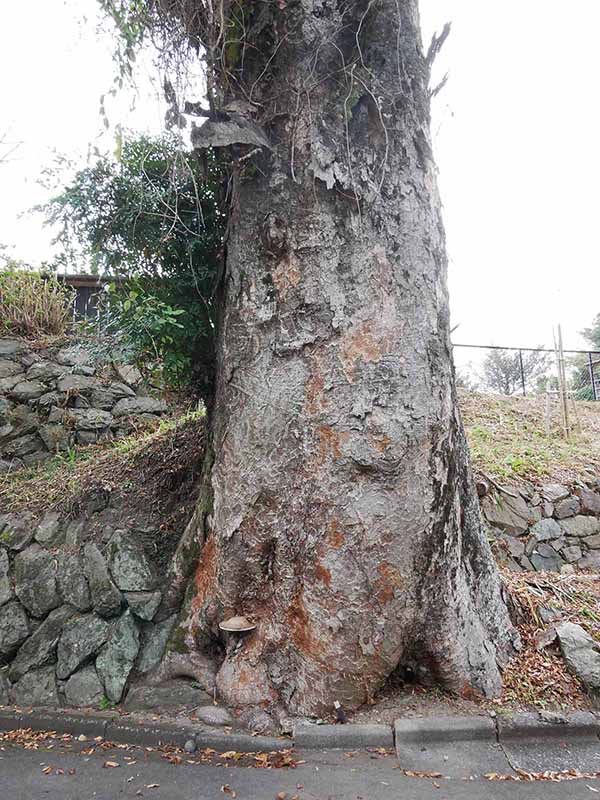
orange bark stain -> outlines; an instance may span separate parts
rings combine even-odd
[[[373,330],[374,324],[372,320],[366,320],[361,323],[344,337],[342,344],[340,357],[347,379],[353,383],[357,362],[373,362],[378,361],[385,351],[385,338],[381,332]]]
[[[305,388],[306,411],[313,417],[325,409],[327,404],[323,395],[324,383],[324,379],[320,373],[313,373],[306,383]]]
[[[214,536],[209,536],[205,542],[199,562],[197,566],[194,578],[195,592],[192,604],[192,608],[194,612],[202,608],[209,594],[215,590],[216,583],[217,563],[217,559],[216,546]]]
[[[316,658],[320,657],[322,649],[319,638],[314,635],[312,631],[309,617],[303,602],[302,593],[301,589],[295,596],[290,604],[287,614],[287,619],[291,641],[302,654]]]
[[[375,583],[377,600],[382,606],[388,603],[394,598],[395,590],[404,588],[404,580],[402,574],[395,568],[387,564],[380,564],[377,569],[380,577]]]
[[[324,463],[329,458],[338,459],[342,457],[342,452],[341,445],[349,439],[349,433],[346,431],[338,431],[328,426],[322,426],[316,430],[318,441],[318,446],[320,458],[320,463]]]
[[[243,667],[239,669],[237,679],[238,677],[238,683],[243,687],[248,685],[250,681],[250,676],[247,670]]]
[[[334,519],[329,524],[329,530],[327,538],[328,543],[333,549],[339,550],[343,545],[345,541],[345,536],[342,528],[338,520]]]
[[[379,437],[373,436],[375,435],[370,435],[369,438],[372,444],[377,450],[383,454],[391,443],[391,438],[385,434],[384,434]]]
[[[315,565],[315,573],[317,580],[322,582],[329,586],[331,585],[331,572],[327,568],[320,564]]]

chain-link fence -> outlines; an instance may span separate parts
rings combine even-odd
[[[566,393],[572,400],[600,401],[600,351],[587,351],[563,350],[562,359],[555,350],[544,348],[516,348],[455,344],[453,350],[458,385],[472,391],[510,396],[526,396],[557,395],[561,384],[561,366],[565,377],[564,384]]]

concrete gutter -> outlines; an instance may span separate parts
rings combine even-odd
[[[540,712],[509,715],[466,717],[438,717],[397,720],[394,727],[396,752],[401,768],[417,772],[437,773],[450,778],[479,777],[488,773],[509,774],[517,775],[517,769],[529,772],[560,771],[567,769],[596,770],[600,768],[596,755],[600,750],[600,722],[594,714],[589,712],[575,712],[571,714]]]
[[[294,729],[294,746],[301,749],[340,749],[349,750],[373,747],[394,748],[393,730],[390,725],[367,724],[321,725],[305,722],[298,722]]]
[[[170,745],[183,748],[191,740],[199,750],[209,748],[221,752],[232,750],[240,752],[262,752],[288,749],[294,745],[291,739],[260,736],[237,732],[228,733],[221,730],[191,723],[139,721],[129,717],[120,717],[110,712],[83,712],[41,708],[24,710],[0,708],[0,731],[10,731],[22,728],[30,728],[36,731],[52,731],[58,734],[69,734],[75,737],[83,735],[90,739],[99,738],[117,743],[155,747]]]
[[[44,708],[23,710],[0,707],[0,732],[22,728],[103,739],[120,743],[156,747],[167,745],[183,747],[192,740],[198,749],[210,748],[217,751],[258,752],[282,750],[292,747],[308,750],[395,748],[401,767],[408,770],[438,771],[448,775],[454,766],[463,773],[470,763],[486,763],[488,772],[505,767],[509,751],[526,748],[529,743],[554,742],[565,751],[565,742],[600,748],[600,721],[591,712],[576,712],[570,715],[548,714],[517,714],[510,716],[454,716],[399,719],[393,726],[372,724],[323,725],[301,721],[296,724],[293,739],[262,736],[223,730],[185,722],[156,722],[118,716],[111,712],[64,711]]]

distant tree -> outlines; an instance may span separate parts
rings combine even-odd
[[[483,363],[483,382],[486,389],[508,396],[521,393],[524,379],[526,391],[536,391],[543,382],[550,360],[548,353],[536,351],[521,352],[522,362],[522,371],[521,364],[520,351],[504,349],[490,349]]]
[[[581,333],[588,343],[589,343],[593,350],[600,352],[600,313],[596,315],[591,327],[584,329]]]
[[[11,160],[11,157],[18,149],[21,143],[17,142],[11,142],[9,141],[7,132],[0,132],[0,165],[1,165]]]
[[[593,372],[596,388],[596,397],[600,399],[600,313],[593,320],[591,327],[586,328],[580,332],[590,346],[592,353],[591,357],[583,354],[577,356],[574,360],[574,370],[572,380],[575,397],[580,400],[593,400],[594,394],[591,381]]]

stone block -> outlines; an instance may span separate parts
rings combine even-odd
[[[541,493],[544,499],[550,502],[555,503],[568,497],[570,493],[568,487],[560,484],[546,484],[541,487]]]
[[[87,544],[84,549],[84,571],[89,583],[93,606],[97,613],[104,617],[112,617],[120,612],[123,599],[121,593],[115,585],[110,576],[106,562],[101,552],[95,544]]]
[[[96,659],[96,669],[104,685],[106,696],[112,701],[116,703],[120,701],[128,678],[133,667],[139,651],[140,641],[139,631],[130,612],[126,611],[117,622],[113,625],[106,645]]]
[[[65,605],[51,612],[20,648],[16,656],[10,664],[9,675],[11,681],[15,681],[31,670],[56,661],[56,648],[65,624],[75,613],[72,607]]]
[[[41,706],[59,706],[58,690],[53,666],[48,666],[25,674],[11,689],[11,700],[17,705],[30,707]]]
[[[0,658],[6,660],[12,656],[18,649],[21,644],[26,640],[30,633],[30,623],[26,612],[22,605],[16,600],[11,600],[0,607]]]
[[[575,490],[580,500],[581,506],[581,514],[588,515],[600,516],[600,493],[582,487]]]
[[[555,516],[558,520],[573,517],[579,513],[580,507],[580,499],[574,496],[569,496],[569,497],[556,503],[554,513]]]
[[[108,639],[111,629],[110,624],[92,612],[84,615],[78,614],[71,618],[64,626],[57,648],[57,676],[62,679],[66,679],[102,647]]]
[[[560,524],[566,536],[587,537],[600,532],[600,520],[591,516],[579,515],[572,518],[562,520]]]
[[[62,602],[58,587],[57,572],[57,561],[50,552],[34,544],[16,556],[14,563],[15,591],[20,601],[34,617],[44,617],[52,610],[60,606]]]

